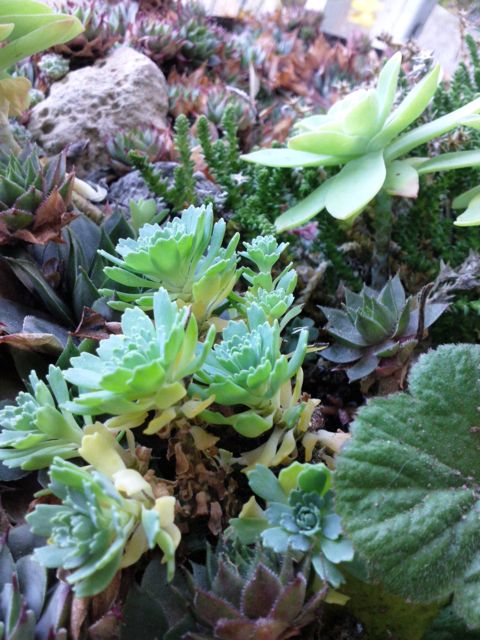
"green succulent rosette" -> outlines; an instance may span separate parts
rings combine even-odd
[[[304,405],[298,403],[284,410],[282,404],[282,389],[286,386],[291,390],[291,381],[300,369],[306,352],[308,331],[300,332],[295,350],[289,357],[281,352],[281,339],[279,322],[275,320],[271,325],[256,305],[247,310],[248,322],[242,320],[230,322],[224,330],[221,342],[217,343],[207,356],[203,365],[194,375],[195,382],[190,386],[190,391],[204,399],[214,396],[216,404],[227,407],[235,407],[233,414],[228,416],[218,411],[204,410],[201,415],[209,423],[215,425],[231,425],[237,432],[246,437],[254,438],[269,430],[277,423],[293,428],[300,417]]]
[[[147,420],[149,412],[154,412],[144,433],[152,434],[166,426],[180,414],[192,417],[206,405],[202,402],[197,405],[192,399],[182,403],[187,393],[186,382],[202,365],[206,358],[215,338],[215,329],[211,326],[203,343],[198,342],[198,326],[195,317],[188,307],[178,308],[164,288],[153,294],[153,321],[140,308],[126,309],[121,320],[122,335],[111,335],[100,343],[96,355],[85,352],[71,360],[72,367],[64,372],[65,379],[79,388],[78,396],[63,406],[72,413],[94,415],[107,414],[119,417],[106,422],[110,427],[119,426],[130,428],[141,425]]]
[[[69,572],[65,580],[74,587],[76,597],[87,597],[101,592],[107,587],[119,569],[133,564],[148,549],[158,545],[165,552],[165,559],[169,564],[169,575],[173,575],[175,550],[180,540],[180,534],[173,521],[175,499],[165,496],[155,501],[147,495],[144,502],[150,501],[148,506],[139,500],[126,498],[117,490],[109,478],[96,471],[91,472],[56,457],[50,470],[51,481],[49,487],[54,496],[61,500],[61,504],[39,504],[26,518],[35,534],[48,538],[48,545],[35,550],[35,556],[40,563],[48,568],[61,568]]]
[[[162,225],[146,224],[141,228],[137,239],[121,239],[116,248],[119,258],[103,251],[98,252],[115,266],[105,267],[105,274],[114,281],[135,291],[128,293],[118,290],[102,290],[103,295],[115,295],[118,300],[109,303],[113,308],[122,310],[135,304],[146,311],[152,309],[154,292],[162,287],[180,307],[188,304],[200,324],[209,319],[216,310],[221,307],[237,282],[240,272],[237,268],[238,257],[236,251],[239,235],[233,237],[226,248],[222,248],[226,225],[224,219],[214,223],[212,206],[200,207],[189,207],[180,216]]]
[[[300,559],[310,554],[314,569],[320,578],[336,588],[344,581],[342,574],[335,565],[352,560],[354,554],[352,544],[343,533],[340,519],[335,513],[332,486],[332,474],[324,464],[302,464],[295,462],[280,471],[278,478],[266,466],[258,465],[248,473],[249,484],[253,492],[267,503],[265,510],[261,509],[253,496],[245,505],[239,517],[231,520],[230,525],[242,544],[251,544],[260,537],[264,546],[280,554],[291,552]]]
[[[83,430],[71,413],[60,406],[69,401],[70,395],[61,370],[51,365],[46,379],[48,384],[40,380],[33,370],[29,377],[30,392],[21,392],[17,395],[16,404],[6,406],[0,410],[0,461],[10,468],[19,467],[25,470],[35,470],[48,467],[56,455],[66,459],[79,456],[78,452],[83,436]]]
[[[354,381],[365,377],[374,372],[384,359],[388,359],[390,368],[401,364],[409,355],[417,344],[419,339],[418,333],[420,325],[420,310],[418,297],[407,297],[399,276],[390,279],[380,292],[373,290],[365,285],[359,295],[346,288],[343,309],[320,307],[329,322],[325,328],[334,339],[334,343],[322,352],[322,357],[337,364],[344,365],[350,381]],[[423,310],[423,329],[427,329],[438,319],[449,305],[440,303],[430,303],[426,301]]]
[[[420,174],[465,167],[466,155],[452,153],[437,164],[429,165],[429,158],[403,158],[412,150],[464,123],[465,119],[480,111],[479,98],[449,114],[427,123],[406,131],[425,110],[434,94],[440,81],[441,70],[438,64],[394,107],[401,64],[401,54],[397,53],[387,61],[379,75],[377,87],[373,89],[361,89],[336,102],[325,114],[307,117],[296,124],[296,133],[289,139],[287,149],[264,149],[242,156],[244,160],[273,167],[342,167],[337,173],[326,180],[303,200],[283,213],[276,221],[277,230],[282,231],[303,225],[325,208],[334,217],[340,220],[351,220],[358,216],[380,191],[393,195],[414,198],[418,194]],[[480,152],[469,152],[468,167],[480,164]]]

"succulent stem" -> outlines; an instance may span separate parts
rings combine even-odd
[[[374,238],[374,247],[372,273],[372,287],[376,289],[380,289],[386,284],[389,274],[389,252],[392,229],[393,218],[392,213],[392,197],[382,190],[377,196],[376,201],[374,224],[375,235]]]

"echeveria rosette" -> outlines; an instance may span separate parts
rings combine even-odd
[[[342,170],[326,180],[305,199],[282,214],[275,223],[279,231],[301,226],[325,208],[334,217],[341,220],[351,220],[361,213],[381,190],[391,195],[417,197],[419,181],[417,167],[426,161],[425,157],[400,159],[414,149],[458,126],[466,118],[480,110],[480,97],[447,115],[403,133],[424,111],[435,92],[440,80],[440,69],[438,65],[421,80],[393,111],[401,62],[401,53],[396,53],[384,66],[380,73],[376,89],[358,90],[333,105],[326,114],[308,117],[297,124],[298,133],[289,140],[287,149],[263,149],[243,156],[244,160],[274,167],[340,166]],[[476,155],[471,164],[480,164],[480,154]]]
[[[316,572],[320,578],[336,588],[343,582],[343,576],[335,565],[353,560],[353,548],[350,541],[343,535],[340,519],[334,509],[333,493],[331,489],[332,474],[324,464],[294,463],[282,470],[277,478],[266,466],[258,465],[248,473],[249,484],[254,493],[266,502],[265,510],[261,509],[253,498],[246,504],[239,517],[231,520],[230,524],[242,544],[252,544],[260,536],[264,546],[280,554],[292,552],[299,558],[310,555]]]
[[[15,405],[8,405],[0,410],[0,460],[9,468],[19,467],[25,470],[35,470],[48,467],[56,455],[66,459],[79,456],[78,452],[83,435],[83,430],[71,413],[59,406],[70,400],[70,394],[60,369],[51,365],[47,377],[48,385],[39,379],[33,370],[29,377],[30,392],[20,392],[17,396]]]
[[[153,321],[139,308],[127,309],[121,318],[122,335],[113,335],[100,342],[96,355],[85,352],[71,360],[72,367],[64,372],[65,378],[79,389],[78,397],[64,405],[71,413],[95,415],[108,414],[119,418],[107,421],[110,427],[130,428],[142,425],[151,411],[155,412],[144,433],[152,434],[160,430],[181,414],[192,417],[205,406],[205,402],[197,404],[194,398],[181,404],[186,395],[186,381],[202,366],[215,338],[215,329],[211,326],[203,343],[198,342],[198,326],[195,317],[188,307],[178,308],[164,288],[153,294]]]
[[[401,366],[417,344],[420,318],[419,302],[418,297],[406,297],[405,291],[398,275],[390,279],[380,292],[373,290],[365,285],[359,295],[346,288],[343,309],[320,307],[328,320],[326,330],[334,339],[334,343],[322,352],[322,357],[337,364],[344,365],[350,381],[354,381],[367,376],[375,371],[383,361],[387,361],[392,370]],[[446,309],[448,305],[440,303],[431,303],[427,301],[424,306],[423,321],[423,328],[426,329],[434,323]]]
[[[27,520],[35,534],[48,538],[48,545],[35,550],[35,555],[39,562],[49,568],[61,568],[69,572],[65,580],[73,586],[77,597],[93,596],[107,587],[119,569],[134,564],[145,551],[158,545],[164,552],[171,577],[174,567],[174,552],[181,536],[173,521],[175,499],[166,495],[148,507],[140,501],[126,498],[118,491],[107,477],[96,471],[91,472],[56,457],[51,467],[49,488],[55,496],[61,500],[61,504],[40,504],[27,516]]]
[[[265,320],[264,313],[254,306],[248,310],[248,322],[242,320],[230,322],[223,331],[222,338],[207,356],[203,365],[194,375],[195,382],[190,386],[191,392],[205,399],[214,395],[216,404],[226,407],[236,407],[232,415],[225,415],[219,411],[207,410],[200,414],[209,424],[230,425],[244,437],[254,438],[269,430],[276,424],[293,428],[299,419],[302,409],[301,403],[282,412],[282,388],[285,384],[291,389],[291,380],[300,369],[306,352],[308,331],[300,332],[295,352],[289,357],[281,352],[281,338],[278,320],[271,324]]]
[[[164,224],[146,224],[140,229],[138,239],[121,239],[116,248],[119,258],[102,251],[98,252],[115,266],[105,267],[105,274],[115,282],[135,290],[131,293],[107,290],[101,291],[105,295],[114,293],[119,300],[109,303],[114,309],[123,309],[134,304],[146,310],[152,309],[152,293],[162,287],[179,306],[189,305],[200,323],[204,322],[223,304],[237,282],[240,272],[237,268],[238,257],[235,251],[240,235],[233,236],[226,248],[222,248],[226,225],[223,219],[214,223],[212,206],[189,207],[181,215]]]

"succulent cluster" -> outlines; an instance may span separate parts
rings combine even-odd
[[[38,63],[38,67],[42,74],[50,81],[58,81],[68,74],[70,67],[69,60],[58,54],[54,53],[43,54]]]
[[[72,206],[73,174],[66,171],[66,159],[64,154],[45,160],[41,159],[35,146],[26,145],[19,156],[3,152],[0,156],[0,245],[11,244],[19,240],[29,243],[44,244],[51,240],[60,241],[60,230],[73,219]]]
[[[48,384],[38,379],[36,373],[32,371],[29,378],[30,392],[20,392],[16,399],[16,405],[8,405],[0,410],[0,460],[7,466],[13,468],[18,467],[29,470],[46,468],[50,465],[54,457],[58,456],[65,459],[78,456],[78,450],[81,444],[83,433],[82,429],[71,414],[60,406],[71,398],[61,371],[58,367],[51,366],[46,379]]]
[[[170,298],[166,289],[160,289],[152,298],[154,322],[140,308],[126,309],[121,322],[122,334],[111,336],[100,343],[96,355],[84,352],[71,360],[72,366],[64,372],[65,379],[80,389],[79,396],[63,405],[74,413],[86,415],[99,415],[107,413],[119,417],[113,423],[124,428],[132,428],[147,423],[146,433],[155,433],[170,423],[181,411],[192,418],[202,408],[204,403],[187,402],[183,405],[179,404],[187,394],[185,379],[192,375],[204,362],[215,336],[215,329],[211,327],[203,343],[198,341],[198,326],[194,315],[190,314],[188,307],[179,308]],[[154,417],[148,417],[151,411],[155,412]]]
[[[93,61],[105,55],[120,39],[125,37],[129,29],[134,22],[137,11],[137,4],[129,0],[116,4],[110,3],[106,0],[58,0],[59,8],[77,18],[84,27],[84,32],[62,44],[55,46],[55,52],[72,59],[72,63],[79,63]]]
[[[26,518],[35,534],[48,538],[50,544],[35,550],[35,556],[43,566],[54,568],[61,567],[70,572],[66,581],[72,585],[78,597],[94,595],[104,590],[111,581],[118,570],[135,562],[148,548],[161,547],[170,572],[173,576],[175,549],[180,540],[180,533],[174,524],[174,499],[167,496],[154,500],[151,488],[140,476],[142,499],[131,499],[118,491],[108,477],[96,471],[91,472],[56,457],[50,469],[50,491],[60,500],[62,504],[41,504]]]
[[[344,309],[321,308],[328,321],[326,329],[335,341],[331,346],[322,352],[322,357],[337,364],[345,365],[349,380],[353,381],[367,376],[375,371],[384,362],[386,371],[391,372],[404,364],[423,335],[423,331],[432,325],[446,309],[448,305],[440,303],[421,302],[418,296],[407,297],[399,276],[395,275],[379,293],[365,285],[359,295],[346,288]]]
[[[132,151],[142,154],[152,163],[170,159],[173,143],[167,130],[161,131],[151,127],[144,127],[126,132],[120,132],[108,138],[106,142],[106,148],[111,158],[113,168],[120,173],[128,172],[133,166],[128,154]]]
[[[266,510],[261,509],[254,497],[247,502],[239,517],[231,520],[231,525],[235,534],[243,544],[251,544],[260,537],[264,546],[280,554],[292,553],[297,557],[311,556],[313,566],[320,579],[337,588],[344,580],[342,574],[335,565],[352,560],[354,554],[352,544],[343,533],[340,520],[334,509],[332,485],[332,474],[324,464],[303,464],[295,462],[281,470],[277,478],[270,469],[262,465],[258,465],[248,473],[249,484],[253,492],[266,503]]]
[[[27,525],[23,524],[17,526],[2,534],[0,541],[0,574],[2,581],[0,592],[0,639],[5,640],[33,640],[37,639],[66,640],[67,635],[65,614],[70,597],[70,586],[60,582],[51,590],[48,589],[48,578],[46,569],[36,561],[33,553],[36,542]]]

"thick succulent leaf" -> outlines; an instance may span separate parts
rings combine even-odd
[[[36,17],[39,26],[33,26],[31,31],[8,44],[0,50],[0,68],[5,69],[27,57],[36,53],[44,50],[56,44],[60,44],[73,39],[85,29],[77,17],[61,14],[49,14],[46,21],[44,16],[39,13]]]
[[[319,130],[300,134],[290,139],[288,143],[290,149],[317,154],[326,154],[330,150],[334,148],[336,155],[350,157],[362,152],[366,146],[367,140],[364,136],[350,135],[340,131]]]
[[[460,209],[468,207],[468,206],[475,197],[480,195],[480,185],[479,185],[461,194],[454,199],[451,206],[455,209],[460,208]]]
[[[442,135],[458,126],[465,117],[480,111],[480,97],[454,111],[448,114],[419,127],[415,128],[401,136],[385,149],[385,160],[389,162],[403,155],[434,138]]]
[[[377,87],[377,91],[379,103],[379,110],[378,119],[382,127],[390,112],[394,101],[397,88],[399,74],[401,65],[402,57],[401,53],[399,51],[386,62],[379,75]]]
[[[367,560],[373,573],[392,591],[417,602],[429,602],[455,594],[454,603],[464,614],[469,625],[480,627],[480,584],[477,580],[480,540],[478,487],[480,476],[477,426],[479,422],[480,374],[480,345],[446,345],[423,356],[410,372],[409,392],[374,399],[361,409],[353,426],[353,437],[338,458],[335,480],[337,509],[358,553]],[[467,595],[476,605],[466,605]]]
[[[387,172],[385,181],[383,188],[387,194],[392,195],[410,198],[417,198],[419,187],[419,172],[407,162],[403,161],[395,161],[387,166]]]
[[[458,217],[453,223],[457,226],[476,226],[480,225],[480,194],[472,199],[467,208],[465,212]]]
[[[256,465],[256,467],[248,473],[248,479],[250,487],[255,494],[267,501],[285,503],[287,502],[287,496],[274,473],[268,468],[263,465]]]
[[[418,167],[418,173],[422,175],[427,173],[431,173],[439,171],[446,171],[470,167],[475,167],[480,165],[480,150],[472,150],[468,151],[464,151],[441,154],[435,157],[430,159]]]
[[[241,608],[242,614],[249,618],[256,619],[268,616],[276,600],[281,593],[282,587],[280,580],[271,569],[260,563],[256,568],[254,573],[245,585],[242,595]]]
[[[383,186],[386,175],[386,169],[382,151],[377,151],[365,155],[360,158],[350,161],[338,174],[328,181],[329,187],[326,196],[325,205],[330,214],[338,219],[345,220],[353,218],[358,213],[376,196]]]
[[[279,216],[275,221],[276,228],[279,233],[291,229],[299,227],[305,224],[319,213],[325,206],[327,192],[332,180],[330,179],[324,182],[305,198],[297,204],[292,207]]]
[[[428,105],[435,92],[441,77],[441,69],[440,65],[436,65],[408,94],[387,120],[384,126],[378,135],[373,138],[369,146],[373,150],[382,148],[420,116]]]
[[[242,155],[241,158],[245,161],[271,167],[286,168],[321,166],[329,166],[333,163],[335,165],[341,163],[337,157],[329,155],[322,155],[305,151],[300,151],[293,149],[286,148],[284,149],[263,149]]]

